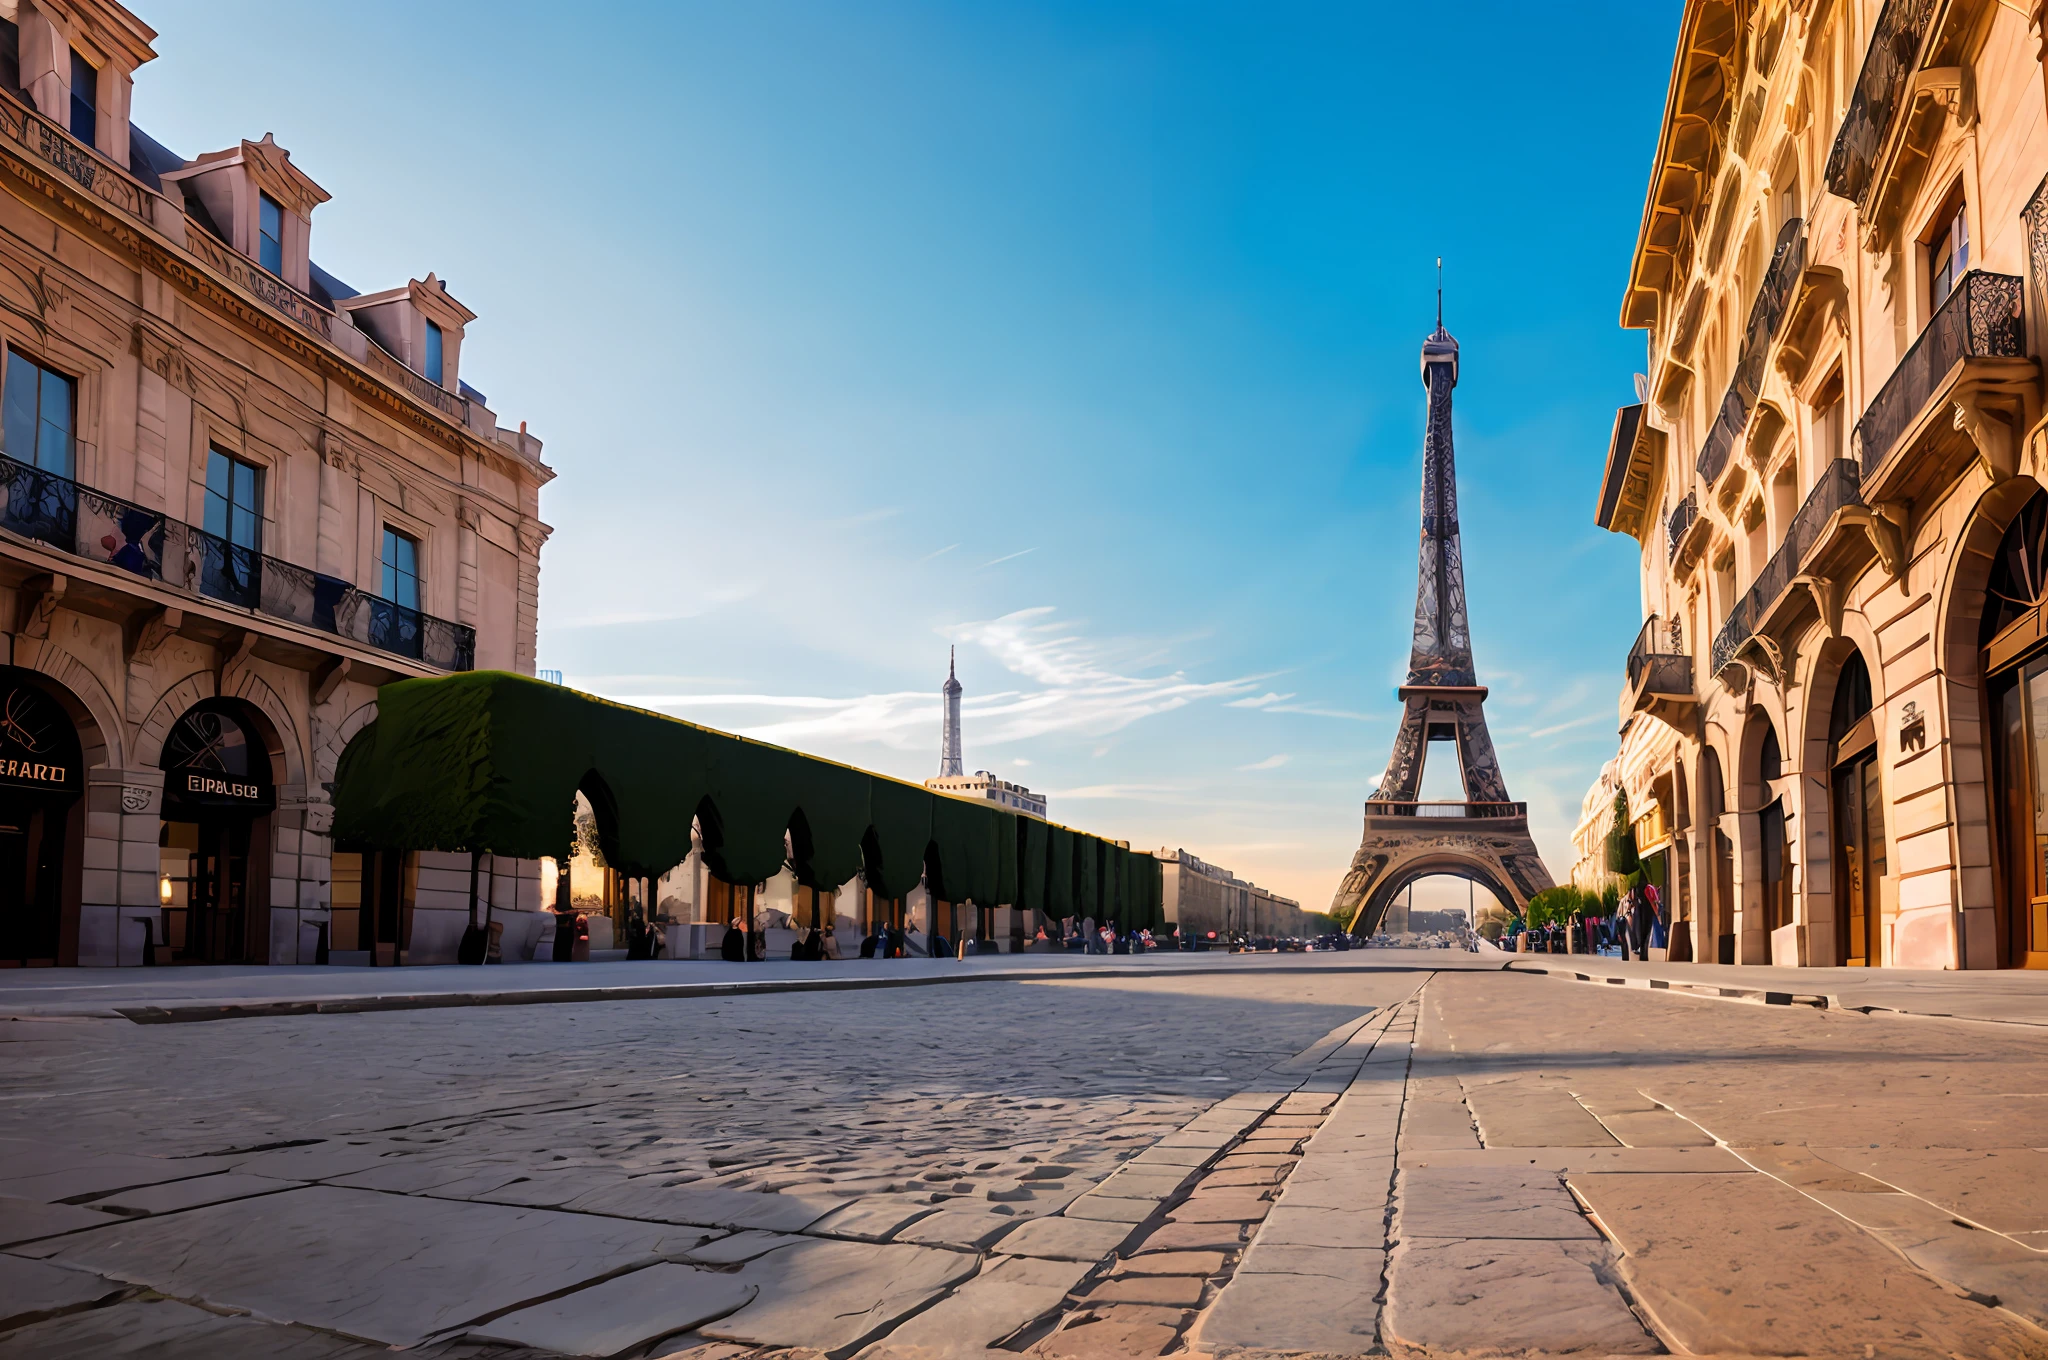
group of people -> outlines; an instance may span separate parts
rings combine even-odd
[[[1158,947],[1150,929],[1140,929],[1119,934],[1113,926],[1106,924],[1092,930],[1086,928],[1082,922],[1076,920],[1065,940],[1065,946],[1068,951],[1096,954],[1139,954]]]
[[[1569,924],[1555,921],[1531,927],[1520,916],[1511,921],[1505,936],[1506,948],[1520,952],[1519,937],[1528,936],[1528,952],[1564,954],[1578,952],[1599,955],[1618,953],[1621,958],[1648,961],[1650,949],[1666,949],[1669,931],[1660,889],[1652,883],[1624,892],[1613,915],[1574,916]]]

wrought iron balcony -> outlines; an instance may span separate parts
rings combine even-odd
[[[1844,507],[1862,505],[1859,470],[1852,459],[1837,459],[1827,468],[1795,514],[1782,543],[1744,595],[1734,604],[1716,637],[1710,655],[1710,674],[1721,671],[1756,633],[1760,622],[1793,584],[1833,515]]]
[[[1469,802],[1447,801],[1387,802],[1368,800],[1365,805],[1366,815],[1444,818],[1503,818],[1526,817],[1526,802]]]
[[[1769,350],[1783,322],[1806,261],[1806,241],[1802,219],[1793,218],[1784,223],[1776,242],[1772,262],[1753,299],[1735,372],[1696,462],[1696,469],[1710,487],[1717,481],[1761,394]]]
[[[1950,385],[1959,364],[1969,358],[2015,358],[2025,356],[2022,278],[1972,270],[1958,283],[1865,411],[1853,434],[1863,478],[1868,479],[1887,459],[1937,394]]]
[[[1847,112],[1826,164],[1824,177],[1830,191],[1865,207],[1877,160],[1895,118],[1909,90],[1925,35],[1936,5],[1935,0],[1889,0],[1881,12]]]
[[[142,508],[0,454],[0,528],[90,560],[111,565],[167,586],[296,623],[451,672],[474,669],[474,630],[371,595],[344,581],[267,556],[154,511]]]
[[[1629,687],[1655,693],[1691,695],[1691,656],[1684,652],[1681,626],[1677,620],[1668,620],[1653,614],[1644,624],[1629,652],[1627,660],[1627,678]]]
[[[1667,561],[1675,561],[1680,546],[1686,534],[1697,521],[1698,515],[1696,494],[1689,492],[1673,509],[1667,521]]]

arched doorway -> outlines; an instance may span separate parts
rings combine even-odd
[[[1883,962],[1882,933],[1890,887],[1883,796],[1878,765],[1871,676],[1860,652],[1850,651],[1839,670],[1830,711],[1828,746],[1830,766],[1832,848],[1836,863],[1838,961],[1847,966],[1878,966]]]
[[[15,667],[0,667],[0,966],[47,966],[56,964],[64,950],[66,912],[76,913],[82,851],[81,798],[84,780],[81,746],[74,723],[55,698],[32,673]]]
[[[1711,874],[1711,914],[1714,960],[1724,966],[1737,963],[1735,872],[1735,843],[1723,824],[1727,806],[1727,791],[1719,752],[1710,745],[1701,750],[1702,810]]]
[[[1758,754],[1757,776],[1761,797],[1766,800],[1758,816],[1761,880],[1760,916],[1767,963],[1797,963],[1797,947],[1784,959],[1773,938],[1776,932],[1794,923],[1788,812],[1781,791],[1784,766],[1782,747],[1775,728],[1765,716]]]
[[[257,889],[268,882],[268,816],[275,804],[270,749],[244,707],[236,701],[215,699],[196,704],[175,723],[165,738],[160,763],[166,775],[159,838],[159,893],[162,905],[163,939],[174,961],[200,963],[265,962],[268,957],[268,894]]]
[[[2000,967],[2048,967],[2048,816],[2048,649],[2042,638],[2048,598],[2048,493],[2037,492],[2009,525],[1994,556],[1978,638],[1986,689],[1994,796],[1993,817],[1998,865],[1997,962]]]

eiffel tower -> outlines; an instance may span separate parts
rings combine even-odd
[[[1526,804],[1511,802],[1485,722],[1483,706],[1488,690],[1477,682],[1469,634],[1459,534],[1452,432],[1452,391],[1459,378],[1459,345],[1443,327],[1439,289],[1437,327],[1421,348],[1422,379],[1429,395],[1424,450],[1418,585],[1409,674],[1399,693],[1404,713],[1385,774],[1365,805],[1363,839],[1330,909],[1354,936],[1377,932],[1398,894],[1416,880],[1437,874],[1468,878],[1519,910],[1533,894],[1554,885],[1528,831]],[[1453,743],[1466,795],[1464,802],[1420,802],[1424,763],[1433,742]]]

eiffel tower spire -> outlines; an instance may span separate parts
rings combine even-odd
[[[1429,393],[1424,450],[1417,597],[1408,686],[1472,686],[1476,684],[1467,617],[1457,506],[1456,474],[1452,430],[1452,393],[1459,376],[1459,343],[1442,327],[1440,287],[1437,328],[1422,345],[1422,379]]]

